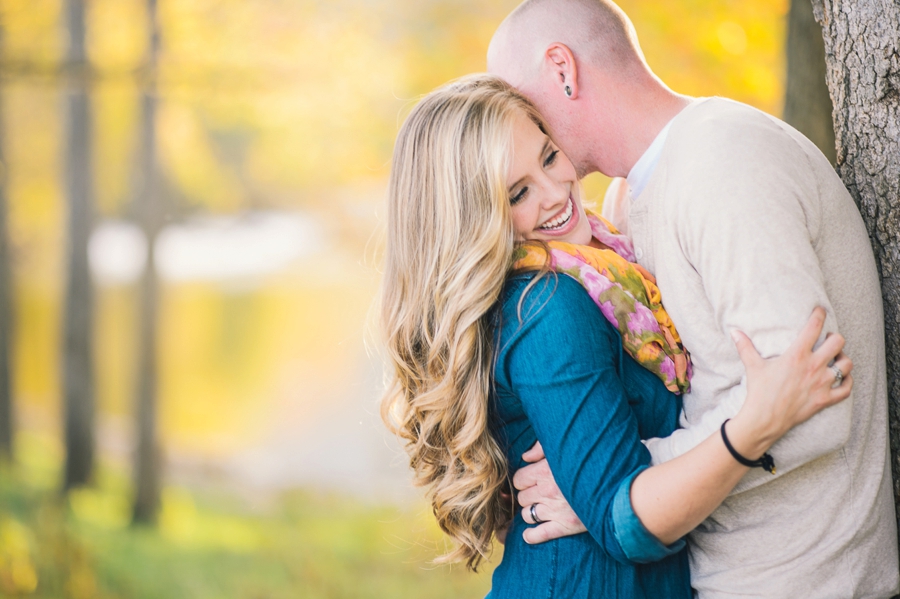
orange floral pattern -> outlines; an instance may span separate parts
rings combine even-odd
[[[570,276],[581,283],[606,319],[619,331],[625,351],[644,367],[658,376],[670,391],[677,393],[689,392],[692,371],[689,353],[684,348],[676,328],[662,305],[660,291],[652,274],[635,262],[635,257],[630,239],[619,233],[613,225],[601,217],[589,212],[587,216],[595,239],[611,249],[603,249],[557,241],[548,242],[549,256],[542,244],[523,243],[515,250],[513,269],[518,270],[537,270],[548,264],[552,271]]]

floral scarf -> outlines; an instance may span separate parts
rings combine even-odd
[[[572,277],[583,286],[606,319],[619,331],[625,351],[644,367],[659,377],[671,392],[680,393],[689,392],[692,371],[689,353],[682,346],[679,334],[661,303],[661,297],[654,276],[636,263],[631,240],[618,232],[612,224],[591,212],[586,212],[593,237],[612,249],[607,251],[586,246],[553,241],[547,243],[550,249],[549,265],[552,270]],[[538,244],[524,244],[515,249],[513,269],[528,270],[543,267],[547,261],[546,251]]]

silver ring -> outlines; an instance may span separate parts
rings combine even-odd
[[[529,511],[531,517],[535,525],[536,524],[540,524],[544,522],[543,520],[539,519],[536,513],[536,505],[538,504],[531,504]]]
[[[844,376],[843,372],[835,365],[831,365],[830,368],[834,371],[835,379],[831,386],[832,388],[836,388],[840,386],[843,382]]]

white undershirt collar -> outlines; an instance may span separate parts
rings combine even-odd
[[[649,181],[658,163],[670,128],[674,117],[673,117],[657,135],[656,137],[629,172],[626,178],[629,190],[629,194],[633,202],[637,199],[644,189]]]

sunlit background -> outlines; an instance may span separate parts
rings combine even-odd
[[[154,58],[150,40],[152,3],[142,0],[88,0],[85,4],[85,69],[69,63],[71,28],[63,0],[0,0],[0,141],[10,274],[12,394],[15,413],[14,462],[0,470],[0,597],[242,598],[481,597],[489,587],[490,566],[477,575],[429,564],[444,546],[418,490],[411,488],[404,458],[382,427],[377,410],[382,370],[370,311],[378,287],[383,198],[394,135],[415,98],[451,78],[482,69],[489,36],[517,0],[160,0],[155,9],[160,42]],[[679,93],[732,96],[778,116],[783,102],[786,0],[624,0],[651,68]],[[93,292],[91,338],[96,412],[96,466],[90,481],[63,497],[64,431],[63,349],[71,205],[67,169],[72,168],[73,113],[67,99],[79,92],[87,99],[86,141],[74,150],[89,166],[89,231],[86,248]],[[156,277],[157,416],[162,488],[156,525],[131,526],[140,338],[140,284],[151,257]],[[157,223],[142,222],[150,175]],[[606,180],[594,175],[585,183],[590,197],[601,198]]]

